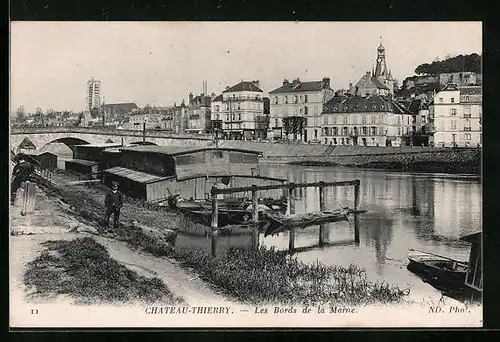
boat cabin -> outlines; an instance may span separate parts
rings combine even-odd
[[[104,168],[103,159],[103,151],[114,148],[123,146],[119,143],[104,143],[102,144],[91,144],[73,145],[73,158],[76,159],[92,161],[99,163],[99,167]]]
[[[66,160],[65,163],[65,169],[79,174],[85,175],[89,175],[93,177],[96,177],[98,170],[98,163],[96,162],[85,160],[77,159],[74,159],[70,160]]]
[[[461,240],[466,241],[471,243],[471,249],[469,257],[468,268],[465,283],[468,287],[481,293],[483,285],[482,260],[482,235],[481,231],[476,233],[472,234],[462,237]]]
[[[261,152],[249,150],[225,148],[212,148],[157,146],[137,146],[120,148],[120,156],[115,166],[104,171],[104,183],[107,184],[117,180],[120,184],[120,188],[129,195],[151,201],[160,201],[177,194],[182,199],[203,200],[210,198],[210,190],[212,186],[223,187],[240,187],[254,185],[274,185],[283,183],[287,180],[276,178],[259,176],[259,156]],[[262,192],[265,198],[283,198],[283,190],[275,189]],[[226,197],[249,197],[250,194],[241,193],[224,195]],[[142,190],[131,193],[126,189],[127,185]]]

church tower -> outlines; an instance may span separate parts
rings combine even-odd
[[[381,41],[377,49],[377,55],[375,71],[373,76],[380,80],[380,81],[390,89],[390,94],[394,94],[394,80],[392,77],[392,73],[387,69],[386,59],[385,48],[382,44],[382,36]]]

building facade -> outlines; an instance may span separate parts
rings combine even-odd
[[[250,82],[246,81],[241,81],[240,83],[228,88],[222,92],[222,99],[215,101],[214,106],[216,110],[213,117],[218,117],[222,122],[222,135],[227,139],[249,140],[254,139],[261,139],[266,137],[267,129],[268,115],[264,114],[263,92],[259,87],[259,81],[254,81]],[[216,106],[220,106],[218,112]]]
[[[325,104],[322,116],[323,120],[322,131],[323,141],[321,143],[335,145],[389,146],[401,146],[407,144],[407,137],[412,136],[412,116],[410,112],[402,106],[397,103],[390,97],[385,98],[378,95],[366,97],[337,95]]]
[[[101,94],[102,96],[101,82],[98,80],[94,80],[92,77],[91,79],[87,81],[86,94],[86,101],[87,109],[90,111],[95,108],[100,109],[101,107]]]
[[[195,133],[200,134],[209,132],[211,127],[211,97],[202,93],[194,98],[191,92],[189,95],[189,102],[186,107],[187,113],[187,122],[186,133]]]
[[[302,132],[298,132],[303,142],[319,142],[321,139],[321,115],[324,104],[334,96],[334,92],[330,85],[330,79],[326,77],[319,81],[311,81],[303,82],[297,78],[291,82],[285,79],[280,87],[273,90],[269,93],[270,97],[270,106],[269,129],[268,134],[270,138],[275,140],[284,139],[289,139],[297,135],[297,131],[293,133],[285,131],[283,119],[290,117],[302,117],[306,119],[305,126]]]
[[[470,86],[460,87],[456,84],[448,83],[442,90],[435,94],[433,101],[429,107],[429,114],[432,124],[434,145],[438,147],[473,147],[482,146],[482,91],[480,86]]]

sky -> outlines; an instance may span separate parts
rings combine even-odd
[[[398,81],[412,75],[419,64],[431,62],[437,57],[482,52],[482,24],[478,22],[13,22],[10,27],[11,39],[10,79],[11,83],[11,112],[23,104],[27,112],[34,112],[35,108],[80,111],[85,108],[85,89],[87,80],[93,78],[101,81],[105,103],[134,102],[141,107],[145,105],[167,106],[187,100],[190,93],[201,94],[203,81],[207,81],[208,94],[218,93],[242,80],[259,80],[261,89],[266,93],[280,86],[285,78],[312,82],[329,76],[333,90],[348,87],[349,82],[357,82],[367,71],[371,71],[376,59],[376,50],[381,41],[385,47],[387,64]]]

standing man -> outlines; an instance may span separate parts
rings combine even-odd
[[[35,172],[34,167],[31,163],[28,162],[23,154],[19,154],[14,157],[16,164],[13,169],[11,187],[11,204],[13,205],[16,197],[18,189],[20,188],[22,183],[28,181]]]
[[[108,192],[105,198],[105,205],[107,209],[105,217],[105,227],[108,227],[109,221],[111,214],[113,214],[114,228],[118,228],[120,211],[123,204],[123,196],[118,190],[118,182],[113,182],[111,191]]]

